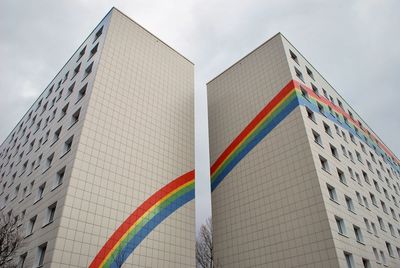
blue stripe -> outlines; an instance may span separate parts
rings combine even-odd
[[[195,195],[194,189],[190,190],[190,191],[179,197],[172,202],[166,207],[158,213],[138,231],[138,232],[125,246],[120,252],[116,259],[115,258],[110,267],[117,268],[124,263],[129,256],[135,249],[147,236],[150,232],[158,226],[161,222],[178,209],[190,201],[194,199]],[[116,260],[119,262],[117,264]]]

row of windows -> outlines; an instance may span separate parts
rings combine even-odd
[[[334,124],[337,135],[340,137],[347,143],[349,142],[346,133],[342,130],[340,131],[339,127],[335,124]],[[392,172],[399,180],[399,176],[397,172],[391,167],[391,171],[389,168],[386,168],[386,171],[391,178],[393,178]],[[332,131],[330,127],[327,123],[324,122],[324,126],[326,133],[332,137],[333,139]],[[313,112],[309,109],[307,107],[307,114],[309,118],[315,122],[315,116]],[[357,143],[354,135],[349,131],[348,134],[350,138],[350,139],[355,146],[358,146],[358,143]],[[377,164],[377,160],[374,153],[370,151],[369,150],[369,154],[371,161]],[[368,155],[366,148],[362,142],[360,140],[359,144],[363,152],[367,157]],[[324,109],[321,104],[318,103],[318,107],[319,111],[322,115],[325,115]],[[356,151],[357,158],[363,165],[364,163],[360,153]],[[371,162],[367,160],[366,159],[366,163],[373,173]],[[383,172],[385,170],[382,163],[382,162],[379,159],[378,161]],[[382,153],[381,156],[382,160],[386,163],[386,159],[384,157]],[[374,150],[377,154],[377,150],[375,145],[372,146]],[[361,138],[359,134],[357,135]],[[307,93],[303,93],[303,95],[305,94]],[[356,127],[355,130],[357,130]]]
[[[28,158],[22,165],[19,175],[16,170],[10,178],[9,188],[13,184],[17,176],[21,177],[28,169],[28,176],[35,170],[40,166],[44,154],[40,154],[36,159],[32,159],[30,163]],[[51,140],[50,148],[59,141],[63,129],[63,126],[61,126],[54,131]],[[49,141],[50,137],[50,129],[38,141],[35,151],[37,152],[41,147],[43,145]],[[61,159],[71,148],[73,140],[73,135],[65,141],[60,157]],[[13,163],[9,166],[8,173],[3,172],[2,178],[12,173],[13,170],[18,167],[21,162],[23,156],[23,152],[22,152],[16,164]],[[79,120],[81,108],[78,108],[72,115],[70,124],[67,130],[76,124]],[[54,153],[47,157],[44,172],[49,168],[52,162],[54,157]],[[31,142],[27,155],[35,148],[36,139]],[[3,187],[0,193],[1,195],[4,191],[5,187],[7,181],[3,183]]]
[[[355,119],[353,114],[349,108],[346,114],[342,101],[337,97],[336,101],[340,109],[346,116],[343,116],[343,120],[348,126],[349,124],[346,117],[348,115],[355,124],[368,134],[368,135],[377,145],[379,142],[376,138],[372,136],[370,131],[364,127],[360,120]],[[328,94],[326,90],[322,88],[323,94],[326,100],[330,101],[332,105],[337,107],[335,103],[335,99]],[[293,51],[289,50],[290,56],[299,67],[299,61],[297,55]],[[294,67],[296,75],[301,81],[305,82],[302,72],[296,67]],[[309,67],[305,66],[306,71],[309,77],[315,82],[315,78],[313,73]],[[310,81],[311,87],[313,92],[320,97],[320,93],[317,87]],[[384,153],[389,160],[390,158],[392,163],[398,168],[398,163],[390,156],[388,156],[385,151]],[[339,114],[333,112],[332,108],[328,104],[328,108],[332,115],[339,119]],[[319,103],[318,106],[323,114],[324,108]],[[304,96],[307,97],[307,93],[303,87],[302,91]],[[361,136],[358,132],[357,126],[355,129],[356,133]],[[382,153],[382,157],[386,163],[386,161]],[[396,175],[398,175],[397,172],[396,170]],[[395,172],[394,170],[391,171]],[[376,148],[375,149],[376,152]]]
[[[384,263],[382,264],[387,265],[387,262],[385,254],[383,250],[379,250],[372,246],[372,250],[374,254],[376,262],[379,264]],[[343,236],[347,237],[347,232],[345,224],[343,219],[339,217],[335,216],[335,220],[338,228],[338,233]],[[357,242],[364,245],[363,238],[361,230],[357,225],[353,225],[354,234]],[[353,255],[349,252],[344,251],[344,254],[346,262],[348,268],[352,268],[356,267],[354,263]],[[385,241],[385,245],[387,253],[390,257],[395,258],[395,255],[393,247],[390,242]],[[369,260],[365,258],[362,258],[363,267],[370,268],[371,264]],[[397,256],[400,259],[400,248],[396,246]]]
[[[58,82],[57,87],[53,84],[47,91],[46,97],[43,98],[38,101],[34,109],[29,112],[25,121],[26,126],[23,129],[24,121],[20,124],[17,131],[11,134],[10,142],[9,147],[5,148],[0,153],[0,157],[6,158],[9,151],[13,149],[16,145],[17,141],[24,138],[27,131],[33,129],[34,132],[39,131],[42,121],[37,118],[42,115],[46,110],[53,108],[56,102],[62,98],[63,93],[63,89],[50,101],[44,102],[51,96],[53,92],[57,92],[61,87],[68,79],[70,71],[67,71],[62,79]],[[83,81],[92,71],[94,62],[91,62],[86,68],[83,75]],[[98,52],[99,43],[97,43],[90,51],[88,62]],[[70,80],[73,80],[80,71],[82,63],[79,63],[74,69]],[[79,52],[77,62],[85,55],[86,46]],[[67,94],[66,99],[72,93],[75,85],[74,81],[71,86],[67,90]],[[102,26],[97,32],[95,36],[95,41],[99,38],[103,30]],[[40,114],[34,115],[32,113],[39,111]],[[14,137],[19,134],[22,130],[22,134],[18,137]],[[80,92],[86,90],[86,88],[82,88]]]
[[[32,117],[32,122],[31,126],[35,125],[34,128],[26,134],[27,130],[26,126],[22,132],[21,138],[24,137],[21,143],[16,146],[12,146],[11,149],[15,148],[15,150],[10,152],[7,159],[5,163],[0,166],[0,173],[3,168],[7,167],[8,163],[10,162],[12,157],[16,157],[18,154],[18,160],[21,160],[24,154],[24,152],[19,153],[20,148],[22,149],[28,142],[31,136],[41,129],[45,130],[48,125],[56,118],[57,114],[57,108],[55,108],[49,116],[45,119],[41,119],[35,124],[36,120],[37,116]],[[86,83],[78,92],[77,101],[76,99],[75,104],[76,104],[86,95],[87,89],[88,84]],[[62,120],[67,113],[69,105],[69,102],[62,107],[58,120],[58,121]],[[72,94],[75,86],[75,81],[69,88],[65,100]],[[35,139],[30,142],[27,154],[30,153],[34,146]],[[71,123],[71,127],[75,121],[76,117],[80,115],[78,111],[72,116]],[[13,143],[16,144],[17,141],[17,137]],[[52,104],[49,109],[53,108],[54,104]],[[2,177],[5,175],[3,170]],[[54,99],[54,103],[57,101]],[[47,105],[43,106],[46,107]],[[62,93],[62,91],[59,92]]]
[[[364,165],[364,160],[365,160],[367,166],[371,173],[377,174],[379,179],[383,181],[383,175],[381,174],[387,173],[392,180],[393,180],[392,174],[388,168],[385,170],[383,165],[381,161],[379,161],[379,167],[374,167],[372,163],[366,159],[363,159],[360,153],[356,150],[354,150],[354,155],[350,150],[346,150],[345,146],[341,143],[341,148],[344,157],[349,158],[355,164],[355,156],[358,162]],[[314,141],[322,147],[324,147],[320,134],[314,130],[313,131]],[[334,140],[333,134],[331,128],[328,123],[323,121],[324,131]],[[336,130],[336,134],[348,143],[346,136],[346,133],[342,130],[340,130],[338,126],[334,124]],[[314,112],[307,108],[306,107],[307,116],[316,124],[318,124],[316,120]],[[339,156],[337,148],[330,143],[330,148],[334,156],[339,160]],[[373,154],[371,151],[369,155],[373,163],[378,164]],[[399,182],[395,182],[397,183],[397,188],[393,183],[393,185],[397,194],[400,187]],[[364,145],[360,142],[361,147],[365,149],[363,151],[366,156],[368,156],[367,152]],[[384,177],[387,183],[389,188],[392,189],[392,188],[387,177]],[[353,142],[357,145],[355,141]]]
[[[351,167],[348,167],[348,172],[351,178],[357,181],[360,186],[363,186],[360,175],[359,173],[354,171]],[[321,136],[318,132],[312,129],[312,133],[313,137],[315,143],[324,148]],[[386,199],[390,201],[392,200],[395,206],[399,207],[396,197],[393,195],[390,197],[388,190],[382,187],[382,189]],[[329,143],[329,148],[332,155],[334,157],[340,162],[340,158],[338,150],[335,146]],[[389,189],[393,188],[396,194],[400,196],[399,190],[400,186],[396,181],[397,188],[395,184],[392,185],[389,181],[389,179],[385,177],[386,183]],[[324,157],[320,156],[321,165],[324,170],[330,173],[330,168],[328,162]],[[368,185],[371,185],[371,180],[368,174],[362,169],[361,173],[364,180]],[[338,174],[339,178],[342,183],[346,184],[346,179],[343,171],[337,169]],[[343,156],[347,157],[352,154],[350,151],[346,151],[345,147],[342,144],[341,147]],[[378,181],[372,179],[373,183],[376,190],[380,193],[382,192],[380,187]],[[379,179],[383,182],[383,178],[379,170],[376,170]],[[374,173],[371,168],[370,171]],[[354,164],[354,159],[352,161]]]

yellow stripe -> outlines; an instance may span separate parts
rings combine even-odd
[[[104,265],[113,253],[115,250],[121,243],[132,230],[133,229],[151,212],[161,203],[163,202],[175,193],[192,183],[193,183],[194,180],[192,180],[188,182],[179,187],[165,196],[156,203],[148,210],[136,221],[134,225],[131,226],[128,230],[115,245],[112,249],[103,260],[101,264],[100,263],[100,267],[103,267]]]
[[[268,113],[253,129],[253,130],[249,132],[249,133],[232,151],[225,159],[215,171],[214,174],[218,172],[218,171],[229,158],[245,141],[249,136],[251,136],[258,127],[265,122],[270,115],[285,101],[296,88],[295,86],[291,91],[289,91],[287,95]]]

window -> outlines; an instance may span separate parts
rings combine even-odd
[[[352,169],[353,168],[348,167],[348,171],[350,175],[350,179],[351,177],[354,181],[354,173]]]
[[[312,133],[314,138],[314,142],[315,142],[321,146],[322,146],[322,141],[321,137],[316,131],[312,130]]]
[[[67,114],[69,103],[68,103],[62,108],[60,117],[59,121],[60,120]]]
[[[339,155],[337,150],[336,147],[331,144],[330,145],[330,149],[332,154],[335,158],[339,159]]]
[[[304,82],[303,74],[295,67],[294,67],[296,75],[300,80]]]
[[[65,165],[63,168],[59,170],[56,174],[55,183],[55,185],[53,189],[61,185],[63,182],[65,175]]]
[[[377,263],[381,263],[380,262],[379,254],[377,249],[373,247],[373,250],[375,257]]]
[[[369,209],[369,204],[367,199],[364,195],[363,198],[364,204],[367,209]]]
[[[64,144],[63,152],[62,156],[63,155],[67,153],[71,150],[73,140],[73,136],[71,136]]]
[[[46,220],[45,225],[52,223],[54,220],[55,213],[56,209],[57,202],[53,204],[48,207],[47,212],[47,216]]]
[[[71,85],[70,86],[67,91],[67,94],[65,98],[66,99],[72,94],[74,89],[75,83],[75,82]]]
[[[396,237],[394,228],[392,224],[390,223],[388,223],[388,225],[390,232],[393,237]]]
[[[295,55],[290,49],[289,51],[290,55],[293,60],[298,64],[299,63],[298,60],[296,53]]]
[[[97,53],[98,49],[99,43],[98,43],[91,49],[89,59],[91,58]]]
[[[308,75],[314,80],[313,72],[306,66],[306,70]]]
[[[46,183],[43,183],[43,184],[39,186],[37,193],[36,200],[36,202],[42,199],[43,197],[44,192]]]
[[[371,268],[371,265],[369,260],[364,258],[362,258],[363,267],[366,268]]]
[[[78,102],[86,95],[87,86],[87,83],[79,90],[78,95],[77,103]]]
[[[19,260],[17,266],[19,268],[23,268],[26,260],[27,254],[27,252],[23,253],[25,254],[20,255]]]
[[[330,127],[327,123],[323,122],[323,125],[326,133],[332,137],[332,132]]]
[[[46,160],[46,165],[45,170],[49,169],[50,168],[54,157],[54,153],[52,153]]]
[[[306,110],[308,118],[315,122],[316,122],[314,113],[308,108],[306,108]]]
[[[381,217],[377,216],[378,222],[380,226],[381,230],[386,231],[385,228],[384,222],[383,221]]]
[[[375,223],[371,222],[371,227],[373,231],[375,236],[378,237],[378,233],[376,228]]]
[[[72,78],[70,79],[72,79],[79,73],[81,65],[81,64],[82,63],[78,64],[78,66],[74,69]]]
[[[80,108],[72,115],[71,122],[71,127],[76,124],[79,120],[80,112],[81,108]]]
[[[354,211],[354,206],[353,202],[351,198],[345,195],[345,199],[347,207],[349,211],[354,212],[355,210]]]
[[[397,217],[394,210],[391,208],[390,209],[392,216],[392,218],[397,221]]]
[[[317,105],[319,113],[324,114],[324,110],[323,106],[319,103],[317,103]]]
[[[380,253],[381,257],[383,263],[386,264],[387,262],[386,263],[386,258],[383,251],[381,249]]]
[[[59,138],[61,133],[62,127],[61,127],[54,132],[53,142],[54,144],[57,140],[58,141]]]
[[[389,242],[385,242],[388,252],[389,256],[394,257],[394,253],[391,245]]]
[[[96,32],[95,39],[93,42],[97,40],[101,35],[103,31],[103,26]]]
[[[341,144],[341,149],[344,156],[347,157],[347,152],[344,146],[342,145]]]
[[[337,196],[336,191],[334,187],[328,184],[327,183],[327,187],[330,199],[336,202],[337,202]]]
[[[325,171],[329,172],[329,167],[328,162],[324,157],[320,156],[319,157],[321,165],[321,168]]]
[[[380,193],[381,192],[379,186],[378,182],[374,180],[373,181],[374,185],[376,190]]]
[[[339,169],[337,169],[338,177],[339,177],[339,181],[344,184],[347,185],[347,181],[345,177],[344,172]]]
[[[52,115],[50,121],[50,122],[55,118],[57,113],[57,109],[54,109],[52,113]]]
[[[362,163],[362,159],[360,153],[357,151],[355,151],[356,153],[357,160]]]
[[[363,176],[364,180],[366,183],[370,184],[370,179],[369,181],[368,174],[364,171],[362,171]]]
[[[399,259],[400,257],[400,248],[398,247],[396,247],[397,252]]]
[[[47,248],[47,243],[45,243],[41,245],[38,248],[37,263],[37,267],[42,267],[44,264],[45,253]]]
[[[78,61],[84,56],[86,48],[86,46],[80,51],[77,61]]]
[[[92,72],[93,66],[93,62],[85,69],[84,78],[85,78]]]
[[[306,90],[300,85],[300,87],[301,93],[304,98],[308,99],[308,94]]]
[[[383,210],[385,214],[388,214],[388,212],[385,202],[381,200],[380,202]]]
[[[352,154],[349,150],[348,153],[350,159],[354,164],[354,159]]]
[[[354,268],[355,266],[354,267],[353,255],[351,253],[345,252],[344,253],[344,254],[346,262],[348,268]]]
[[[369,219],[363,218],[366,228],[369,233],[371,233],[371,227],[368,220]]]
[[[338,136],[341,136],[341,134],[339,130],[339,127],[335,124],[334,123],[335,130]]]
[[[346,132],[341,131],[341,134],[343,138],[343,140],[347,142],[347,137],[345,133]]]
[[[61,99],[62,98],[63,90],[61,90],[58,94],[57,101]]]
[[[35,216],[31,218],[28,223],[26,231],[26,236],[28,236],[32,234],[33,232],[34,227],[37,217],[38,216]]]
[[[354,228],[355,235],[357,242],[362,243],[363,243],[363,238],[361,230],[358,226],[353,225],[353,230]]]
[[[335,215],[335,220],[337,225],[339,234],[345,235],[346,233],[345,224],[343,219],[339,217],[336,217]]]
[[[349,133],[350,138],[353,143],[356,144],[356,142],[353,134],[351,133]]]
[[[311,87],[314,93],[319,96],[319,92],[317,87],[313,84],[311,82]]]
[[[363,205],[362,199],[360,193],[356,191],[356,194],[358,202],[362,207]]]

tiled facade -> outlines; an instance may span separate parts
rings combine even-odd
[[[0,147],[0,212],[18,217],[18,225],[23,237],[23,245],[18,251],[17,261],[24,267],[87,267],[94,262],[94,258],[121,224],[149,197],[176,178],[192,170],[194,166],[194,76],[193,64],[119,11],[113,8],[88,37],[48,86]],[[149,232],[133,253],[119,257],[127,267],[194,267],[194,202],[188,202]],[[111,256],[109,265],[116,265]]]
[[[400,211],[399,207],[400,193],[399,161],[383,144],[346,102],[312,66],[280,33],[272,38],[207,84],[208,92],[211,172],[213,193],[212,200],[215,252],[216,261],[224,267],[400,267]],[[260,120],[266,114],[265,121]]]

